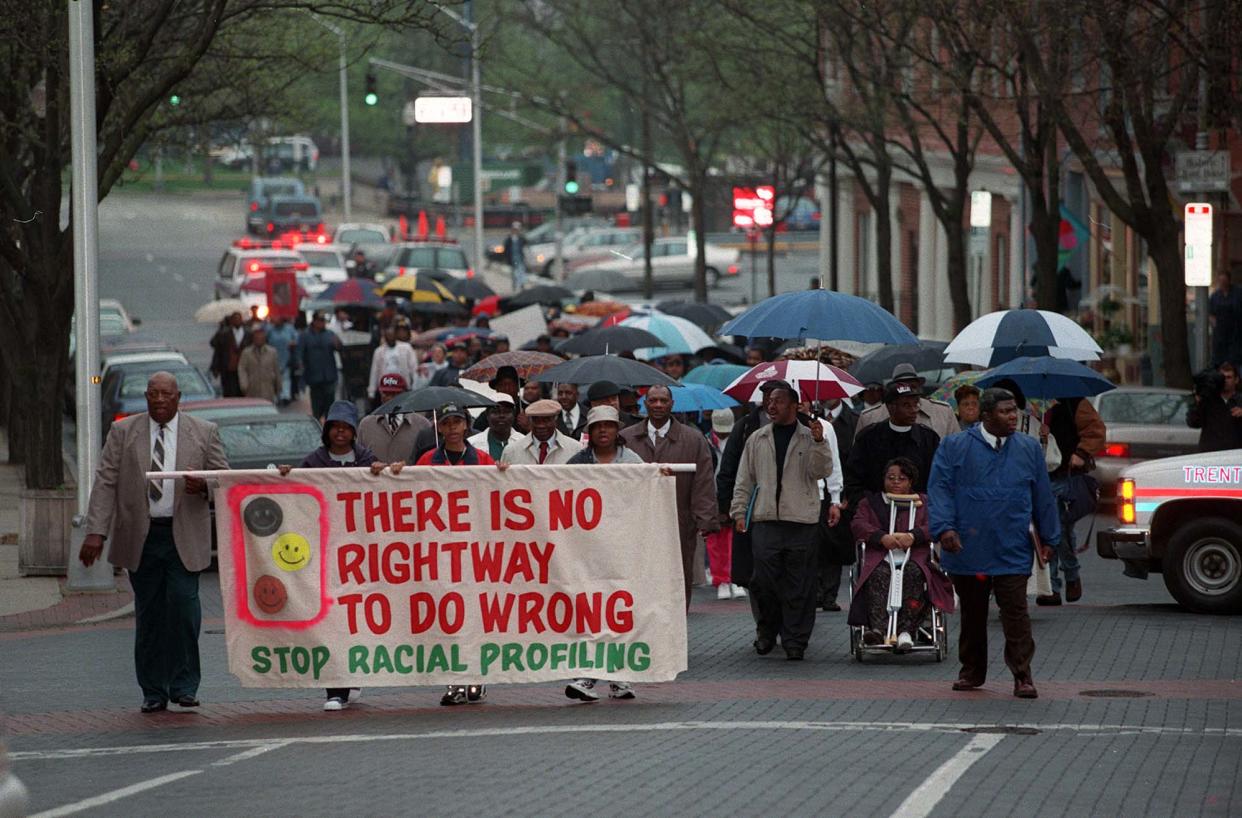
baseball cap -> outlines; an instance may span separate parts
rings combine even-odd
[[[379,392],[391,392],[396,393],[408,391],[408,383],[404,377],[398,373],[389,373],[382,376],[379,381],[378,388]]]
[[[441,406],[437,411],[437,423],[451,417],[458,417],[468,420],[468,415],[465,409],[459,404],[455,402],[449,402]]]
[[[778,389],[783,389],[789,392],[797,400],[799,396],[797,392],[788,381],[781,379],[767,380],[760,386],[760,391],[765,394]]]
[[[735,419],[732,411],[728,409],[717,409],[712,412],[711,418],[713,430],[718,433],[727,433],[731,432],[735,422]]]
[[[895,366],[890,380],[891,382],[900,381],[921,381],[922,379],[913,365],[909,363],[900,363]]]
[[[616,409],[610,406],[598,406],[590,409],[587,418],[587,426],[588,428],[595,423],[600,422],[608,422],[619,423],[619,415]]]
[[[891,403],[904,396],[910,395],[919,396],[919,390],[907,381],[896,380],[891,382],[886,388],[884,394],[884,401],[886,404]]]
[[[587,392],[587,400],[592,401],[601,400],[610,397],[620,395],[622,391],[621,387],[612,381],[602,380],[591,384]]]
[[[511,406],[516,405],[513,396],[507,393],[501,392],[497,392],[491,397],[495,403],[505,403]]]
[[[526,415],[530,417],[548,417],[558,415],[562,410],[560,403],[554,400],[548,399],[541,399],[529,405],[525,411]]]

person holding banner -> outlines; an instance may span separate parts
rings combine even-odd
[[[814,626],[817,601],[820,500],[818,483],[833,472],[833,453],[821,423],[801,424],[797,415],[799,395],[786,380],[772,380],[762,386],[771,423],[754,432],[746,442],[738,469],[730,510],[737,532],[750,530],[754,564],[750,589],[758,611],[754,649],[762,656],[774,649],[778,635],[788,660],[802,660]]]
[[[143,694],[142,713],[165,711],[170,701],[185,709],[199,706],[197,691],[201,679],[198,640],[201,618],[198,576],[211,562],[210,512],[207,485],[203,479],[185,478],[183,491],[177,491],[175,480],[147,481],[144,472],[229,468],[216,425],[178,412],[180,393],[175,376],[162,370],[149,377],[146,391],[147,411],[116,422],[109,431],[92,487],[80,560],[89,567],[101,555],[105,538],[111,539],[108,561],[127,570],[134,593],[135,623],[134,669]]]
[[[531,426],[531,433],[510,440],[502,456],[502,462],[509,465],[537,465],[541,464],[556,465],[564,464],[582,449],[582,444],[575,438],[558,429],[558,423],[562,413],[562,406],[557,400],[541,399],[529,405],[525,412]]]
[[[303,459],[300,468],[367,467],[377,475],[390,465],[378,460],[371,450],[357,441],[357,429],[359,422],[357,407],[351,401],[337,400],[328,408],[322,432],[322,445]],[[327,688],[323,710],[330,712],[340,711],[347,707],[352,693],[355,700],[362,691],[357,688]],[[391,464],[392,474],[399,474],[404,465],[404,461],[398,460]],[[293,469],[288,465],[282,465],[278,467],[281,476],[287,476]]]
[[[668,386],[655,385],[648,390],[645,399],[648,416],[646,420],[623,429],[620,434],[624,444],[649,463],[691,463],[696,465],[695,473],[677,473],[676,478],[676,492],[686,605],[687,611],[690,603],[698,531],[710,532],[718,529],[720,524],[716,504],[713,460],[706,437],[696,429],[679,422],[672,417],[674,401]]]

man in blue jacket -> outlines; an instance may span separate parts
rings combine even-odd
[[[313,315],[310,327],[300,337],[297,349],[297,355],[303,371],[303,381],[309,388],[313,414],[316,419],[323,419],[336,396],[336,389],[339,374],[335,354],[342,345],[335,334],[326,328],[326,317],[318,312]]]
[[[1034,542],[1029,531],[1032,521],[1045,546],[1056,546],[1061,536],[1058,511],[1040,445],[1035,438],[1016,433],[1018,412],[1013,393],[994,387],[981,394],[981,424],[942,440],[934,459],[928,488],[931,535],[943,547],[942,565],[950,576],[961,603],[959,649],[960,671],[953,690],[971,690],[985,684],[987,667],[987,618],[990,595],[996,596],[1005,639],[1004,659],[1015,679],[1014,695],[1021,698],[1038,698],[1029,667],[1035,650],[1027,607],[1026,586],[1032,568]]]

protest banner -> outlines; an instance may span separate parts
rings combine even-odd
[[[366,469],[295,469],[284,479],[276,472],[216,473],[215,508],[229,669],[247,687],[344,687],[553,681],[582,676],[634,682],[669,681],[687,667],[686,625],[673,476],[662,476],[657,465],[631,466],[514,466],[505,471],[487,467],[408,467],[399,475],[373,475]]]

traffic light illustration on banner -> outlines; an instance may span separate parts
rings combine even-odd
[[[564,187],[563,192],[570,195],[576,195],[579,191],[579,184],[577,180],[578,171],[576,161],[572,159],[565,160],[564,172]]]
[[[365,92],[364,101],[367,106],[375,106],[378,102],[377,81],[374,73],[368,72],[365,78]]]
[[[234,487],[231,492],[241,492],[241,501],[230,505],[240,517],[240,526],[234,520],[233,531],[241,535],[242,543],[234,543],[236,581],[246,592],[240,613],[249,623],[262,627],[287,627],[308,626],[320,620],[326,612],[327,597],[324,547],[327,533],[320,530],[326,517],[326,506],[319,492],[311,487],[295,486]]]

